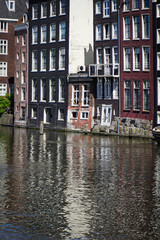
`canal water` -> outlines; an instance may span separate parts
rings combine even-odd
[[[100,239],[109,240],[160,240],[160,148],[155,142],[151,140],[85,135],[74,133],[68,133],[48,131],[40,135],[38,130],[29,130],[16,128],[0,127],[0,239],[11,240],[66,240],[70,239],[81,240],[89,239],[94,240]]]

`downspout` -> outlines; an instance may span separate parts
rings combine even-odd
[[[30,22],[26,23],[27,35],[27,50],[26,48],[27,52],[27,87],[26,85],[27,92],[26,90],[27,94],[27,99],[26,104],[27,102],[26,111],[26,121],[27,119],[26,124],[28,128],[28,81],[29,83],[28,78],[28,74],[29,76],[28,72],[29,60],[28,54],[29,56],[29,23]]]
[[[118,121],[117,126],[118,124],[117,129],[118,135],[119,133],[119,123],[121,115],[121,90],[120,85],[121,87],[120,74],[121,70],[120,69],[120,6],[119,4],[118,11],[118,47],[119,61],[119,112]]]

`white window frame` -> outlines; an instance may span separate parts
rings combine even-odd
[[[105,78],[104,85],[104,99],[111,99],[111,79],[109,78]]]
[[[56,16],[56,0],[54,0],[50,2],[50,17],[52,17]],[[55,8],[55,9],[54,10],[54,8]]]
[[[33,78],[32,81],[32,102],[37,102],[38,94],[38,79],[37,78]]]
[[[126,11],[124,12],[129,11],[130,11],[130,0],[124,0],[123,11]]]
[[[47,82],[46,78],[42,78],[40,81],[40,101],[42,102],[46,102],[47,95],[47,91],[46,86],[47,88]]]
[[[107,23],[103,25],[103,40],[109,40],[110,38],[110,24]]]
[[[52,117],[52,114],[51,114],[51,107],[46,107],[44,108],[44,117],[43,119],[45,124],[50,124],[51,123],[51,117]],[[49,121],[47,120],[48,117],[47,117],[47,114],[49,116]],[[48,111],[49,111],[49,112]],[[47,113],[48,112],[48,113]]]
[[[143,14],[142,17],[142,39],[149,39],[150,37],[150,15],[148,14]],[[147,32],[149,32],[149,36],[146,36],[144,25],[144,17],[147,16],[149,17],[149,21],[148,24],[149,28]]]
[[[98,64],[102,64],[102,48],[96,48],[96,63]],[[100,53],[99,51],[100,49]]]
[[[43,2],[42,4],[41,2],[41,18],[47,18],[47,2]]]
[[[36,25],[32,27],[32,44],[37,44],[38,42],[38,26]]]
[[[71,102],[72,106],[78,106],[79,102],[80,98],[79,100],[79,90],[80,92],[79,88],[79,84],[73,84],[72,87],[72,97]]]
[[[0,55],[7,55],[8,53],[8,40],[4,40],[0,39],[0,48],[1,50]]]
[[[22,55],[22,63],[25,63],[25,52],[23,50]]]
[[[146,111],[150,111],[150,99],[151,101],[150,96],[150,81],[148,80],[144,80],[143,83],[143,110]],[[149,91],[149,102],[148,100],[149,104],[149,108],[145,108],[144,104],[144,100],[145,96],[144,91]]]
[[[149,7],[145,7],[145,1],[147,0],[142,0],[142,9],[149,9]],[[148,4],[150,1],[151,0],[148,0]]]
[[[25,75],[26,73],[23,69],[21,72],[21,83],[24,84],[25,84]]]
[[[19,71],[17,69],[16,74],[16,78],[19,79]]]
[[[142,59],[143,67],[143,71],[149,71],[150,69],[150,47],[148,46],[142,46]],[[145,59],[145,52],[144,51],[147,47],[149,50],[149,60],[146,64]],[[148,68],[144,66],[149,66],[149,68]]]
[[[90,101],[89,97],[90,93],[90,88],[89,84],[83,84],[82,87],[82,106],[89,106],[89,99]],[[85,89],[85,86],[87,86],[87,89]]]
[[[140,84],[140,80],[136,79],[138,80],[134,80],[134,102],[133,107],[134,105],[134,110],[140,110],[141,108],[141,103],[140,105],[141,101],[141,97]]]
[[[42,49],[40,53],[41,57],[41,61],[40,59],[41,65],[41,71],[46,71],[47,67],[47,50],[46,49]]]
[[[7,62],[0,62],[0,76],[3,77],[7,77]]]
[[[112,8],[112,12],[117,12],[118,7],[117,2],[117,0],[112,0],[112,4],[111,2],[112,5],[111,10]]]
[[[98,0],[95,4],[95,13],[96,15],[101,14],[101,2],[99,1]]]
[[[19,60],[19,52],[17,52],[16,56],[16,60]]]
[[[60,22],[59,25],[59,41],[65,41],[66,39],[66,22]]]
[[[59,51],[59,70],[65,70],[65,61],[66,63],[65,58],[65,48],[60,48]]]
[[[32,72],[37,72],[38,70],[38,52],[39,51],[35,50],[33,51],[32,52]],[[37,58],[35,58],[36,55]],[[35,60],[36,60],[36,61],[35,62]]]
[[[84,120],[88,120],[89,118],[89,111],[81,111],[80,114],[80,119]]]
[[[14,13],[15,9],[15,0],[9,0],[8,3],[8,7],[9,11],[13,11]]]
[[[125,79],[127,80],[124,80],[124,109],[128,110],[131,109],[131,81],[129,79]],[[127,84],[128,82],[129,84],[130,85]]]
[[[25,101],[25,88],[23,86],[21,89],[21,101]]]
[[[63,108],[59,108],[58,111],[58,120],[63,121],[64,121],[64,113],[65,115],[64,110]],[[63,111],[63,118],[61,118],[61,111]]]
[[[157,44],[160,44],[160,28],[158,29],[157,30]]]
[[[112,23],[112,39],[117,39],[118,37],[118,26],[117,21],[116,23]]]
[[[137,4],[136,3],[138,2],[138,5],[140,0],[132,0],[132,9],[134,10],[138,10],[139,8],[140,7],[134,7],[134,4],[136,6]]]
[[[46,43],[47,41],[47,25],[45,24],[43,25],[41,25],[41,43]]]
[[[156,17],[159,18],[160,16],[160,4],[157,4],[156,7]]]
[[[3,83],[0,83],[0,96],[5,96],[7,92],[7,84]]]
[[[8,22],[4,21],[0,21],[0,32],[7,33],[8,33]]]
[[[97,81],[97,99],[102,99],[103,97],[103,79],[102,78],[98,78]]]
[[[56,100],[56,79],[53,77],[49,79],[49,101],[51,102],[55,102]],[[54,91],[54,94],[53,93]],[[54,99],[53,97],[54,96]]]
[[[160,77],[158,77],[157,80],[157,105],[160,106]]]
[[[56,49],[54,48],[52,49],[50,49],[50,62],[49,60],[50,71],[55,71],[56,70]],[[55,55],[53,54],[54,52],[55,54]]]
[[[119,78],[114,78],[113,81],[113,99],[119,99]]]
[[[130,20],[130,16],[125,16],[123,19],[123,39],[126,40],[130,40],[131,36],[131,27]],[[129,23],[128,21],[129,19]]]
[[[62,77],[60,78],[59,79],[59,102],[64,102],[65,100],[65,79],[66,78]]]
[[[50,42],[55,42],[56,40],[56,23],[52,23],[51,25],[50,23]],[[53,37],[53,38],[52,39],[52,37]]]
[[[160,52],[157,52],[157,70],[160,71]]]
[[[60,7],[59,12],[60,15],[65,15],[66,13],[67,1],[65,0],[60,0],[59,7]],[[63,5],[62,1],[65,1],[65,12],[63,9]]]
[[[137,15],[136,15],[132,17],[132,24],[133,22],[132,26],[133,30],[132,29],[133,36],[132,34],[133,40],[139,40],[140,38],[140,17]],[[136,23],[135,20],[137,17],[139,19],[139,23]],[[139,35],[138,37],[136,36]]]
[[[133,47],[133,71],[140,71],[140,51],[140,47],[136,46],[138,47]],[[137,51],[139,48],[139,59],[138,58],[138,54]],[[138,62],[137,59],[138,59],[139,60]]]
[[[124,47],[124,71],[130,71],[131,69],[131,49],[128,47]],[[126,54],[126,50],[129,50],[130,52],[130,54]],[[128,60],[127,58],[128,55]]]
[[[34,4],[32,7],[32,20],[34,20],[38,19],[38,4]]]
[[[22,37],[22,46],[25,46],[25,34],[23,34]]]
[[[73,119],[77,120],[78,118],[78,111],[71,111],[71,119]],[[75,113],[75,117],[74,115]]]
[[[110,17],[110,0],[107,0],[103,1],[103,17],[106,18]]]
[[[31,118],[33,119],[37,119],[37,107],[32,107],[31,110]],[[36,111],[35,112],[35,110],[36,110]]]
[[[101,24],[97,24],[96,26],[95,35],[95,39],[96,41],[100,41],[101,39],[102,33],[102,29]]]
[[[157,111],[157,124],[160,124],[160,111]]]

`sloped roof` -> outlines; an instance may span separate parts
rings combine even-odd
[[[23,14],[26,10],[27,8],[26,6],[26,2],[29,2],[26,0],[15,0],[15,11],[13,12],[14,11],[9,11],[6,3],[6,0],[0,0],[1,1],[0,12],[0,19],[4,18],[7,19],[19,19]]]

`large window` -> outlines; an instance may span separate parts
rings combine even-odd
[[[53,22],[50,26],[50,42],[52,42],[56,40],[56,24],[54,23]]]
[[[131,85],[130,80],[125,80],[124,85],[124,103],[125,109],[130,109],[131,107]]]
[[[0,76],[2,77],[6,77],[7,75],[7,62],[0,62]]]
[[[110,24],[105,24],[103,27],[103,39],[105,40],[109,40],[110,38]]]
[[[0,21],[0,32],[8,32],[8,23],[4,21]]]
[[[46,78],[42,78],[41,81],[41,101],[46,101]]]
[[[0,54],[2,55],[6,55],[8,52],[8,41],[6,40],[0,40]]]
[[[101,2],[99,1],[95,3],[95,14],[101,14]]]
[[[46,56],[47,52],[44,48],[42,51],[41,49],[41,71],[46,71],[46,63],[47,57]]]
[[[101,40],[101,25],[99,24],[97,25],[96,26],[96,38],[97,42],[99,40]]]
[[[36,119],[37,117],[37,108],[35,107],[34,106],[31,110],[31,117],[32,119]]]
[[[112,12],[113,12],[117,11],[117,0],[112,0]]]
[[[140,80],[135,80],[134,83],[134,110],[140,110],[140,106],[141,108],[140,103]]]
[[[52,116],[51,112],[51,108],[47,107],[48,108],[44,108],[44,123],[50,123],[51,121]]]
[[[118,99],[119,97],[119,79],[118,78],[114,78],[113,83],[113,99]]]
[[[25,52],[22,52],[22,63],[25,63]]]
[[[55,78],[51,78],[50,81],[50,88],[49,92],[50,96],[49,98],[51,102],[52,102],[56,100],[56,82]]]
[[[36,4],[37,5],[33,5],[32,8],[32,20],[39,18],[38,17],[38,5]]]
[[[79,103],[79,84],[76,84],[72,86],[72,105],[78,105]]]
[[[46,25],[42,25],[41,28],[41,43],[46,43],[47,39],[47,26]]]
[[[64,121],[64,109],[60,108],[58,110],[58,120]]]
[[[149,0],[142,0],[142,7],[145,8],[149,8]]]
[[[60,70],[64,70],[65,68],[65,48],[60,48],[59,51],[59,68]]]
[[[59,25],[59,40],[61,41],[65,40],[66,36],[66,22],[61,22]]]
[[[156,17],[159,18],[160,16],[160,4],[157,4],[156,9]]]
[[[124,11],[129,11],[130,9],[130,0],[124,0]]]
[[[97,59],[96,57],[97,63],[98,64],[102,64],[102,49],[101,48],[97,48],[96,51]]]
[[[104,88],[104,98],[107,99],[111,99],[111,80],[109,79],[105,79]]]
[[[140,70],[140,48],[138,47],[134,47],[133,50],[133,70],[138,71],[136,70]]]
[[[59,81],[59,100],[60,102],[64,102],[65,98],[65,78],[60,78]]]
[[[90,90],[89,89],[89,85],[88,84],[84,84],[82,87],[82,105],[85,106],[87,105],[88,107],[89,103],[89,94]]]
[[[118,27],[117,23],[113,23],[112,26],[112,39],[117,39],[118,35]]]
[[[51,49],[50,52],[50,70],[55,70],[56,68],[56,49]]]
[[[142,18],[142,35],[143,39],[148,39],[150,36],[149,19],[149,15],[143,15]]]
[[[56,16],[56,0],[52,0],[54,1],[51,1],[50,6],[50,17],[55,16]]]
[[[60,15],[65,14],[66,14],[66,0],[60,0]]]
[[[25,73],[24,69],[21,73],[21,83],[24,84],[25,82]]]
[[[160,52],[158,52],[157,55],[157,70],[160,70]]]
[[[160,41],[160,29],[157,29],[157,42],[159,45]]]
[[[150,82],[148,80],[144,80],[143,85],[143,109],[147,111],[151,110],[150,109]]]
[[[32,52],[32,71],[37,71],[38,69],[38,51],[36,50]]]
[[[22,37],[22,46],[25,46],[25,41],[26,43],[25,38],[25,33]]]
[[[157,105],[160,106],[160,78],[157,78]]]
[[[97,83],[97,97],[98,99],[102,99],[103,97],[103,79],[102,78],[98,78]]]
[[[139,39],[140,37],[140,29],[139,20],[139,16],[133,16],[133,39]]]
[[[7,84],[5,84],[1,83],[0,86],[0,96],[5,96],[7,92]]]
[[[139,0],[133,0],[133,9],[139,9]]]
[[[126,40],[130,39],[130,17],[124,17],[124,39]]]
[[[38,27],[37,26],[33,26],[32,31],[32,44],[37,44],[38,42]]]
[[[150,48],[148,47],[143,47],[143,70],[149,70],[150,68]]]
[[[110,49],[111,48],[107,47],[105,48],[104,49],[104,63],[106,64],[104,68],[105,74],[111,75],[109,74],[111,74],[110,67],[111,58]]]
[[[24,101],[25,101],[25,88],[22,88],[21,91],[21,100]]]
[[[109,17],[110,15],[110,0],[105,0],[103,3],[103,17]]]
[[[130,52],[130,48],[126,48],[128,47],[124,48],[124,70],[130,70],[131,66]]]
[[[37,101],[38,93],[38,81],[35,77],[35,79],[32,79],[32,101]]]
[[[41,18],[46,18],[47,16],[47,2],[43,2],[41,5]]]

